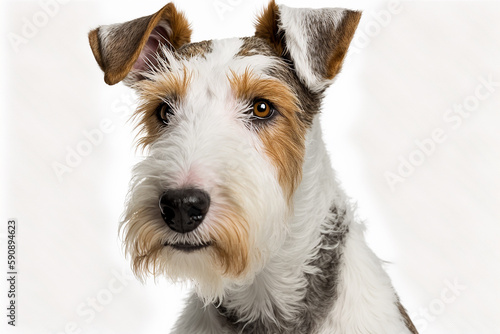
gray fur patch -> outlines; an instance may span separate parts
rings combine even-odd
[[[198,42],[196,43],[186,44],[181,47],[177,50],[176,50],[175,54],[180,57],[186,59],[199,56],[203,57],[207,54],[211,52],[212,52],[212,43],[211,39],[206,41]]]
[[[336,33],[336,21],[341,18],[335,16],[336,13],[329,9],[319,9],[314,11],[314,15],[304,15],[304,24],[306,28],[308,39],[307,49],[309,49],[308,56],[312,69],[319,77],[324,78],[328,77],[328,61],[339,43],[339,37]]]
[[[275,50],[264,40],[260,38],[254,37],[245,37],[241,39],[243,44],[239,52],[236,56],[242,57],[256,55],[262,55],[270,57],[279,57]]]

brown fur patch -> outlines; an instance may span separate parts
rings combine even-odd
[[[306,126],[300,120],[299,115],[301,111],[296,95],[288,86],[279,80],[267,78],[261,78],[247,69],[242,75],[233,74],[229,79],[233,91],[237,98],[243,101],[251,101],[257,98],[262,98],[271,102],[277,109],[278,114],[264,124],[258,131],[267,155],[277,168],[279,182],[285,194],[291,198],[302,177],[302,167],[305,151],[305,138]]]
[[[408,315],[406,310],[398,300],[397,306],[404,320],[404,322],[406,326],[410,331],[413,334],[418,334],[418,332],[416,328]]]
[[[105,71],[104,63],[102,59],[102,53],[100,41],[99,36],[99,28],[98,28],[89,32],[88,37],[90,46],[94,56],[101,70]]]
[[[160,137],[164,126],[157,117],[156,112],[157,107],[165,100],[169,100],[173,104],[177,103],[186,96],[189,85],[191,81],[192,75],[185,69],[185,71],[175,74],[168,72],[163,72],[155,77],[158,79],[153,81],[147,80],[143,80],[137,84],[139,96],[141,102],[136,112],[133,117],[137,122],[137,127],[141,136],[137,143],[139,148],[145,149]]]
[[[183,13],[177,11],[173,3],[169,3],[159,11],[156,15],[158,15],[169,22],[172,33],[169,39],[173,47],[176,49],[180,48],[182,45],[190,43],[191,38],[192,30],[188,21]]]
[[[234,200],[230,205],[231,209],[227,209],[220,212],[217,216],[218,223],[213,226],[211,237],[214,242],[213,247],[215,251],[217,259],[225,276],[235,278],[243,274],[248,267],[249,255],[249,226],[247,220],[240,214],[234,210],[239,206]],[[243,212],[243,210],[238,211]]]
[[[137,277],[143,280],[149,275],[156,277],[160,274],[158,271],[159,267],[158,262],[160,258],[160,253],[164,250],[164,245],[158,242],[152,245],[145,251],[141,251],[146,247],[138,242],[136,242],[133,248],[134,248],[133,252],[129,253],[134,255],[131,260],[132,264],[132,270]],[[144,240],[141,237],[140,240]]]
[[[157,220],[158,217],[147,208],[136,211],[127,218],[127,223],[120,226],[120,232],[125,236],[124,240],[125,252],[131,255],[132,268],[135,275],[143,280],[148,274],[157,275],[159,254],[163,250],[164,246],[158,238],[159,233],[164,227],[162,223],[156,225],[150,223],[146,224],[140,223],[146,221],[151,222]]]
[[[190,38],[192,31],[186,18],[181,12],[178,12],[173,4],[169,3],[156,13],[152,15],[143,17],[114,26],[107,26],[107,37],[103,41],[101,28],[97,28],[89,33],[89,42],[93,53],[100,67],[105,73],[105,82],[110,85],[114,85],[124,79],[130,71],[137,60],[149,37],[154,28],[158,26],[162,20],[167,22],[171,30],[171,33],[168,39],[172,46],[176,49],[185,44],[190,42]]]
[[[335,47],[328,61],[327,68],[327,78],[332,79],[338,74],[341,68],[343,61],[355,32],[361,18],[361,12],[348,10],[345,14],[338,28],[337,28],[335,36],[336,40]]]
[[[274,0],[271,0],[267,8],[264,9],[262,13],[257,19],[255,25],[256,31],[255,36],[263,39],[267,41],[275,50],[280,56],[283,55],[285,49],[284,44],[284,36],[283,32],[279,30],[278,24],[279,20],[279,9]]]

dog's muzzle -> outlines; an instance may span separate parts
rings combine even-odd
[[[168,190],[161,195],[159,202],[159,206],[161,211],[162,217],[170,229],[179,233],[187,233],[193,231],[201,224],[207,213],[210,205],[210,198],[209,194],[202,190],[189,188],[190,189],[180,189]]]

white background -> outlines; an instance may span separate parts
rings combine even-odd
[[[344,69],[329,92],[324,104],[323,124],[332,162],[348,194],[358,203],[360,217],[366,220],[369,245],[388,263],[387,268],[403,302],[423,333],[500,334],[500,246],[500,134],[500,6],[499,2],[405,1],[398,3],[398,12],[390,13],[387,1],[284,1],[278,2],[297,7],[348,7],[365,11]],[[165,2],[164,1],[72,1],[49,7],[51,16],[44,14],[44,2],[2,1],[0,11],[2,26],[0,133],[1,137],[1,254],[5,254],[6,220],[12,217],[18,218],[18,327],[8,327],[2,306],[1,327],[12,333],[121,333],[168,333],[180,310],[187,287],[171,286],[162,279],[142,285],[130,276],[129,265],[122,253],[117,232],[131,167],[140,158],[133,148],[133,126],[127,119],[133,111],[131,92],[121,84],[108,88],[87,44],[87,32],[98,25],[122,22],[157,11]],[[262,0],[178,1],[178,8],[185,11],[194,28],[193,41],[252,35],[254,17],[267,1]],[[66,164],[67,154],[86,142],[85,132],[96,130],[104,119],[111,123],[111,129],[72,170],[58,177],[53,168],[54,163]],[[386,172],[398,173],[401,158],[419,164],[391,189],[386,179]],[[439,128],[446,140],[428,147],[427,156],[420,152],[416,142],[427,142]],[[469,117],[446,121],[455,105],[466,103],[470,111]],[[0,306],[6,305],[6,281],[1,278]],[[23,29],[37,18],[39,26],[28,36]],[[15,48],[9,40],[14,34],[27,39]],[[102,301],[98,311],[90,311],[93,298]],[[231,3],[224,13],[217,12],[216,4]],[[479,78],[496,82],[488,91]],[[463,288],[454,292],[447,287],[451,281]]]

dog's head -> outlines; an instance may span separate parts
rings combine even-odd
[[[227,284],[248,284],[286,239],[288,221],[293,212],[293,198],[301,179],[306,146],[305,138],[319,110],[323,93],[338,73],[360,18],[359,12],[342,9],[296,9],[276,5],[273,0],[256,21],[256,31],[253,37],[190,43],[191,29],[185,17],[170,3],[155,14],[124,23],[98,27],[89,33],[90,45],[107,83],[112,85],[122,81],[136,90],[141,101],[135,117],[142,132],[139,144],[148,151],[147,157],[136,166],[122,226],[126,250],[131,257],[134,270],[138,276],[162,274],[173,279],[191,279],[196,280],[199,294],[208,301],[220,297]]]

